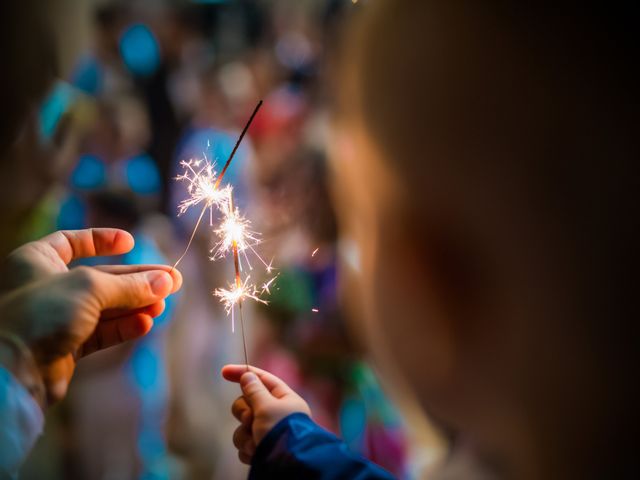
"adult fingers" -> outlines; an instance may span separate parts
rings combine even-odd
[[[286,383],[276,376],[266,371],[253,366],[249,366],[249,370],[257,375],[272,395],[277,398],[281,398],[286,395],[294,393]],[[225,365],[222,370],[222,374],[225,379],[232,382],[239,383],[242,377],[247,371],[247,365]]]
[[[100,350],[143,336],[149,332],[153,326],[153,320],[151,316],[141,313],[137,313],[130,316],[99,322],[95,330],[81,347],[78,353],[78,357],[83,357]]]
[[[4,261],[4,271],[11,273],[0,279],[1,287],[6,290],[16,288],[34,280],[39,280],[53,274],[64,273],[68,270],[66,265],[74,259],[99,255],[113,255],[125,253],[133,247],[133,237],[125,231],[116,229],[90,229],[71,231],[58,231],[39,240],[28,243],[16,249]]]
[[[69,277],[76,283],[75,288],[89,293],[95,301],[100,312],[112,309],[134,309],[151,305],[167,297],[173,289],[173,279],[167,272],[157,270],[130,274],[114,275],[106,273],[87,267],[80,267],[73,270]]]
[[[38,365],[41,372],[47,395],[47,403],[52,404],[62,399],[66,395],[67,389],[75,368],[75,362],[71,354],[65,356],[49,363]]]
[[[145,307],[134,309],[117,309],[107,310],[103,312],[100,318],[100,321],[110,320],[133,315],[137,313],[147,314],[153,318],[157,317],[163,313],[165,308],[165,300],[163,299],[153,304]]]
[[[144,272],[152,270],[165,271],[171,275],[173,282],[173,289],[171,293],[174,293],[180,289],[182,285],[183,279],[182,275],[180,271],[167,265],[146,264],[142,265],[103,265],[92,267],[98,270],[102,271],[106,273],[115,274],[119,275]]]
[[[66,264],[76,259],[97,256],[117,255],[129,252],[134,247],[134,240],[131,234],[123,230],[110,228],[91,228],[93,229],[59,231],[49,235],[35,242],[36,244],[40,244],[51,248],[60,259]]]
[[[251,409],[245,400],[244,396],[240,396],[233,402],[231,410],[233,415],[237,420],[241,422],[244,427],[250,427],[252,423],[253,418],[253,414]]]

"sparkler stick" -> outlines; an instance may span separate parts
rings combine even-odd
[[[232,186],[221,187],[222,180],[243,139],[263,102],[261,100],[257,105],[240,135],[230,155],[219,174],[214,171],[214,165],[210,163],[204,153],[204,165],[202,160],[190,160],[180,162],[185,169],[176,179],[188,182],[188,189],[190,196],[179,204],[179,216],[193,206],[204,203],[186,248],[171,270],[176,267],[185,256],[193,241],[207,209],[210,211],[210,223],[213,227],[213,208],[220,212],[221,216],[220,224],[214,231],[220,240],[213,246],[211,260],[215,260],[224,257],[230,252],[233,256],[235,274],[234,282],[230,284],[228,289],[215,289],[214,295],[219,297],[232,321],[232,331],[235,331],[235,306],[238,305],[240,320],[245,363],[248,369],[248,356],[243,315],[243,305],[245,298],[266,304],[268,303],[259,296],[265,293],[270,294],[270,287],[276,279],[277,275],[265,282],[260,289],[249,282],[249,274],[243,280],[243,260],[250,270],[254,270],[247,255],[252,253],[264,266],[267,272],[271,273],[273,269],[270,263],[265,262],[254,248],[260,241],[259,234],[250,230],[250,222],[240,214],[239,210],[234,206]]]
[[[191,162],[183,162],[183,165],[190,169],[194,176],[190,177],[186,174],[177,178],[190,181],[189,187],[192,198],[186,201],[181,204],[181,213],[184,213],[189,207],[198,203],[203,200],[206,200],[186,247],[182,254],[171,268],[171,273],[186,255],[195,237],[197,231],[207,209],[220,200],[217,194],[221,182],[244,137],[264,101],[260,100],[251,115],[244,127],[232,151],[215,182],[211,185],[211,178],[214,173],[210,164],[198,172],[191,168]],[[195,188],[195,193],[191,190]]]
[[[253,120],[263,103],[261,99],[256,106],[247,123],[246,124],[237,141],[232,152],[226,162],[214,186],[217,189],[237,150],[249,127],[253,121]]]
[[[246,251],[252,252],[265,266],[267,272],[271,272],[272,266],[268,264],[258,255],[253,246],[259,242],[258,235],[250,230],[250,222],[242,216],[234,205],[231,188],[228,199],[222,210],[223,218],[219,228],[214,231],[221,240],[212,248],[212,260],[224,257],[229,253],[233,254],[234,270],[235,274],[234,280],[229,289],[218,289],[214,291],[214,295],[220,298],[232,320],[232,330],[235,331],[235,306],[238,305],[245,360],[245,364],[248,368],[248,359],[243,314],[243,303],[245,299],[249,299],[266,304],[268,303],[258,296],[264,293],[270,293],[269,289],[276,277],[272,278],[262,285],[261,289],[250,283],[248,274],[244,281],[242,277],[243,268],[242,257],[251,270]]]
[[[232,242],[232,246],[234,262],[235,276],[236,289],[240,290],[242,288],[242,284],[239,255],[238,250],[238,243],[235,237]],[[249,370],[248,354],[247,353],[246,341],[242,307],[242,298],[239,298],[238,302],[241,328],[241,333],[243,345],[246,369]],[[234,211],[232,195],[230,193],[229,206],[230,211]]]

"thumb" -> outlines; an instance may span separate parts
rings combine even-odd
[[[253,372],[248,372],[243,374],[240,380],[240,385],[246,401],[251,408],[254,409],[259,406],[259,404],[268,400],[271,398],[271,394],[259,378]]]
[[[115,275],[84,267],[79,267],[73,271],[76,280],[80,282],[83,287],[88,290],[97,301],[101,310],[112,309],[133,309],[147,306],[156,303],[169,295],[173,287],[173,279],[168,273],[158,270],[119,275]]]

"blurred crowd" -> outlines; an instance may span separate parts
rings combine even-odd
[[[338,251],[336,221],[326,177],[327,111],[332,48],[339,42],[339,25],[358,2],[334,0],[280,1],[99,1],[92,6],[91,41],[66,78],[60,78],[46,96],[33,125],[33,147],[48,153],[46,170],[31,151],[23,154],[31,162],[17,162],[37,192],[39,177],[47,177],[46,200],[31,204],[30,199],[42,197],[29,190],[11,193],[20,221],[19,242],[56,230],[103,226],[123,228],[135,234],[135,250],[111,261],[118,264],[173,263],[187,245],[199,212],[177,216],[177,203],[188,195],[184,184],[175,181],[182,160],[205,158],[222,164],[229,155],[242,128],[259,99],[265,102],[224,179],[234,186],[238,204],[261,235],[260,255],[272,261],[278,275],[267,304],[248,305],[245,314],[250,362],[281,377],[310,403],[316,422],[342,436],[352,450],[360,452],[403,479],[412,477],[406,429],[363,358],[339,303],[336,271]],[[237,388],[223,382],[218,373],[224,363],[244,361],[241,339],[212,290],[228,283],[232,270],[228,261],[211,262],[212,232],[204,224],[180,267],[186,282],[182,294],[170,298],[153,331],[140,341],[101,352],[82,362],[68,397],[54,409],[45,434],[23,469],[22,478],[171,479],[245,478],[246,473],[229,441],[234,425],[228,406],[238,394]],[[266,281],[256,269],[255,282]],[[412,459],[416,465],[429,459]]]

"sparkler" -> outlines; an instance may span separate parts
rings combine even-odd
[[[259,295],[270,292],[269,288],[277,276],[264,283],[261,290],[249,282],[249,275],[243,282],[242,275],[243,270],[242,257],[250,269],[254,269],[248,261],[247,250],[251,251],[266,267],[267,272],[272,272],[272,266],[264,261],[252,246],[260,242],[257,233],[250,230],[250,221],[241,216],[238,209],[234,206],[232,190],[229,190],[228,200],[224,203],[223,220],[219,228],[215,232],[221,240],[213,247],[211,261],[224,257],[230,252],[233,256],[235,279],[235,283],[231,284],[229,289],[218,289],[213,292],[225,306],[226,312],[232,316],[232,331],[235,331],[235,306],[238,305],[245,360],[245,365],[249,364],[248,359],[243,314],[243,300],[250,299],[261,303],[268,304]]]
[[[192,160],[180,162],[185,172],[176,179],[186,182],[189,197],[178,204],[178,215],[184,214],[192,207],[202,204],[202,209],[186,247],[184,251],[172,267],[175,268],[185,256],[191,245],[207,210],[210,212],[210,225],[213,226],[213,207],[223,215],[220,225],[214,232],[220,238],[212,250],[212,261],[226,256],[230,251],[233,255],[235,275],[235,281],[229,285],[229,289],[215,289],[214,294],[224,305],[227,313],[232,315],[232,331],[235,331],[235,306],[238,304],[245,361],[248,370],[248,358],[242,309],[243,301],[249,299],[266,304],[268,303],[259,296],[264,293],[270,293],[270,287],[275,280],[277,275],[263,284],[261,289],[250,283],[249,275],[242,280],[243,258],[249,269],[253,269],[246,252],[251,252],[265,267],[269,274],[273,269],[271,263],[266,263],[253,247],[260,242],[259,235],[250,229],[250,222],[240,214],[233,201],[233,189],[230,185],[220,188],[222,180],[239,146],[262,104],[262,99],[257,105],[240,135],[230,155],[219,174],[215,173],[215,165],[204,156],[204,160]]]
[[[219,187],[225,174],[241,143],[263,102],[260,100],[242,131],[231,153],[217,177],[213,164],[209,162],[205,154],[204,163],[200,168],[202,161],[198,160],[182,161],[181,165],[185,170],[184,174],[178,176],[177,180],[187,182],[190,197],[179,204],[179,215],[183,214],[191,207],[203,203],[202,209],[186,247],[182,254],[174,264],[171,270],[175,269],[186,255],[193,241],[207,209],[210,211],[210,223],[212,223],[213,207],[224,208],[226,199],[230,198],[230,194]]]
[[[264,265],[267,273],[271,273],[273,269],[272,264],[266,262],[253,247],[261,242],[258,233],[251,230],[251,222],[240,214],[239,210],[233,205],[233,191],[231,187],[227,191],[228,195],[227,200],[218,205],[223,215],[223,219],[219,227],[214,231],[219,239],[212,249],[212,254],[211,260],[216,260],[225,257],[229,252],[238,253],[239,259],[239,271],[243,270],[241,259],[245,261],[250,270],[254,270],[247,254],[249,252]]]

